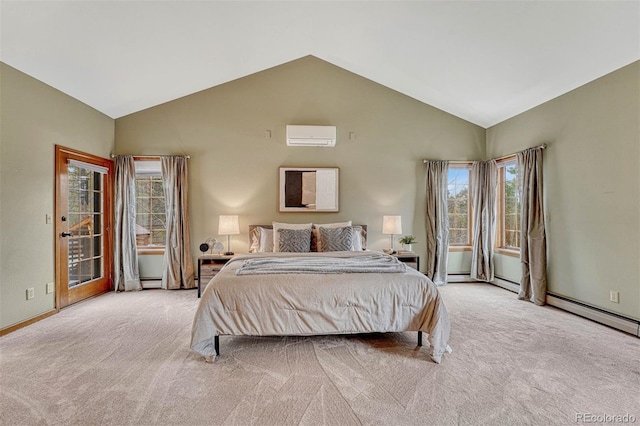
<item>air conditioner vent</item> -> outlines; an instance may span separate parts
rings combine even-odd
[[[334,147],[336,142],[336,126],[295,125],[286,125],[286,137],[288,146],[303,146],[326,147]]]

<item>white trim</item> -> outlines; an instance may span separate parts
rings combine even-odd
[[[108,168],[94,164],[84,162],[73,159],[69,159],[68,162],[68,166],[73,167],[83,168],[94,172],[97,172],[104,175],[108,173]]]

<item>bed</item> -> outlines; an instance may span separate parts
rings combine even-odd
[[[418,345],[422,345],[422,332],[427,334],[429,355],[434,362],[440,363],[444,354],[451,351],[448,345],[450,323],[446,309],[436,286],[424,275],[386,254],[364,250],[364,243],[355,250],[326,251],[328,243],[324,240],[324,250],[315,252],[257,252],[234,256],[207,285],[195,315],[192,329],[191,348],[208,360],[220,354],[219,336],[288,336],[417,331]]]

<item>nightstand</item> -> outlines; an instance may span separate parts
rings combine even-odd
[[[221,269],[233,256],[227,255],[218,255],[211,254],[207,255],[198,256],[198,298],[200,298],[204,287]]]
[[[397,253],[392,255],[397,258],[398,258],[398,260],[407,264],[407,266],[411,267],[419,271],[420,261],[419,255],[415,253]]]

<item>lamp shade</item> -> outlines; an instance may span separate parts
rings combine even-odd
[[[219,218],[219,228],[218,235],[233,235],[240,234],[238,216],[236,215],[221,215]]]
[[[388,234],[393,235],[402,233],[401,216],[383,216],[383,223],[382,234]]]

